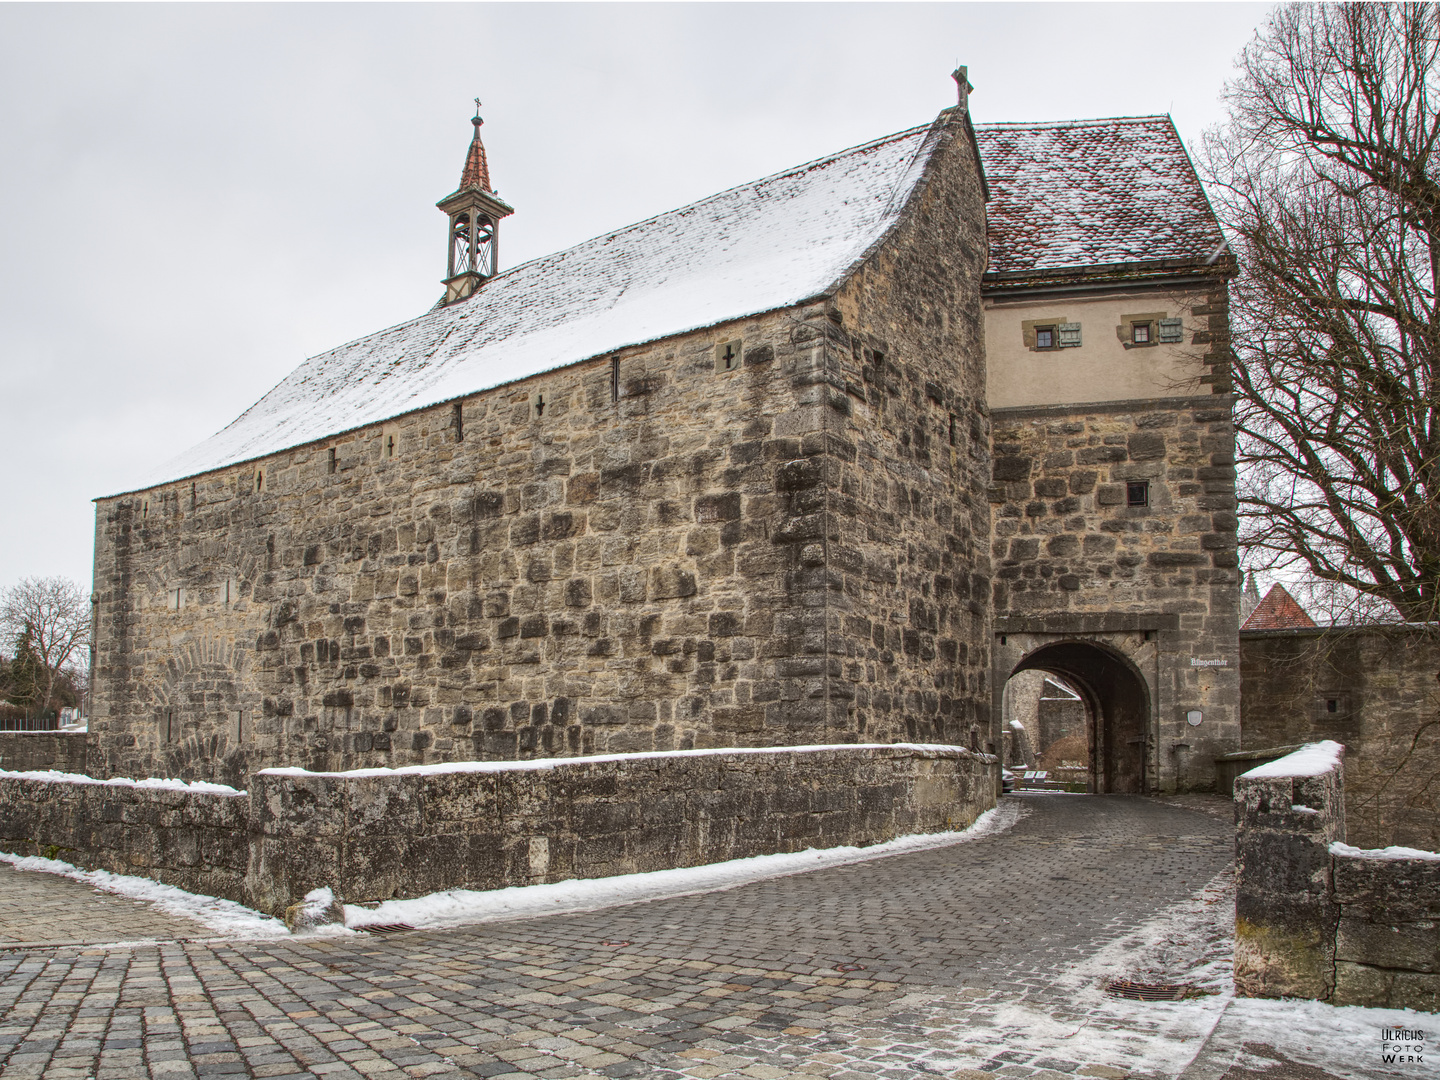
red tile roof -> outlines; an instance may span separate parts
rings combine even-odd
[[[1182,141],[1167,115],[1055,123],[978,125],[975,133],[992,195],[987,206],[990,259],[988,282],[996,275],[1039,274],[1099,265],[1180,260],[1203,262],[1216,254],[1224,239]]]
[[[458,189],[477,188],[488,192],[492,191],[486,154],[480,135],[480,120],[477,116],[473,121],[475,129]]]
[[[1313,628],[1317,625],[1283,586],[1277,584],[1272,587],[1241,626],[1241,630],[1275,630]]]

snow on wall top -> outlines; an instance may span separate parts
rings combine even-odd
[[[1330,740],[1326,740],[1315,743],[1307,744],[1290,754],[1252,769],[1242,775],[1249,778],[1280,778],[1320,776],[1340,767],[1344,749],[1342,745]]]
[[[992,195],[987,207],[991,273],[1035,272],[1140,261],[1210,257],[1223,239],[1186,151],[1169,117],[1152,116],[1054,123],[976,125],[976,137]]]
[[[637,344],[795,304],[829,290],[896,221],[935,147],[939,128],[926,124],[733,189],[506,271],[488,282],[470,298],[308,359],[224,430],[136,480],[130,492],[250,460]]]
[[[892,750],[918,752],[930,756],[951,756],[970,757],[993,763],[997,758],[958,746],[941,744],[891,743],[887,744],[822,744],[762,747],[726,747],[513,760],[481,760],[446,762],[396,767],[370,767],[338,772],[314,772],[298,767],[278,767],[259,770],[261,775],[300,777],[314,776],[351,779],[402,776],[426,776],[462,773],[496,773],[549,770],[568,767],[699,757],[761,755],[779,756],[833,751],[854,752],[873,750]]]

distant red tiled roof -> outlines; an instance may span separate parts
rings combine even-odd
[[[1317,625],[1283,586],[1277,584],[1272,587],[1241,626],[1241,630],[1275,630],[1313,628]]]
[[[1168,115],[1049,123],[1005,123],[977,125],[975,131],[991,194],[987,209],[990,262],[987,278],[1072,271],[1091,266],[1180,260],[1202,262],[1217,254],[1223,237],[1185,148]]]
[[[473,122],[476,126],[458,189],[477,188],[488,192],[492,190],[486,154],[480,135],[480,122],[478,116]]]

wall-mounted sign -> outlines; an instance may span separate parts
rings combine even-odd
[[[1191,667],[1228,667],[1229,663],[1228,659],[1222,658],[1201,658],[1191,657],[1189,661]]]

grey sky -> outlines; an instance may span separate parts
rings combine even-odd
[[[433,202],[455,188],[470,134],[471,98],[481,96],[493,183],[517,211],[502,230],[505,267],[731,186],[928,120],[954,101],[953,64],[969,64],[976,121],[1039,120],[1171,112],[1188,143],[1220,118],[1219,91],[1268,4],[830,4],[788,5],[0,5],[0,432],[7,448],[0,474],[0,587],[28,575],[64,574],[90,585],[94,499],[223,427],[306,356],[421,313],[439,296],[445,222]]]

